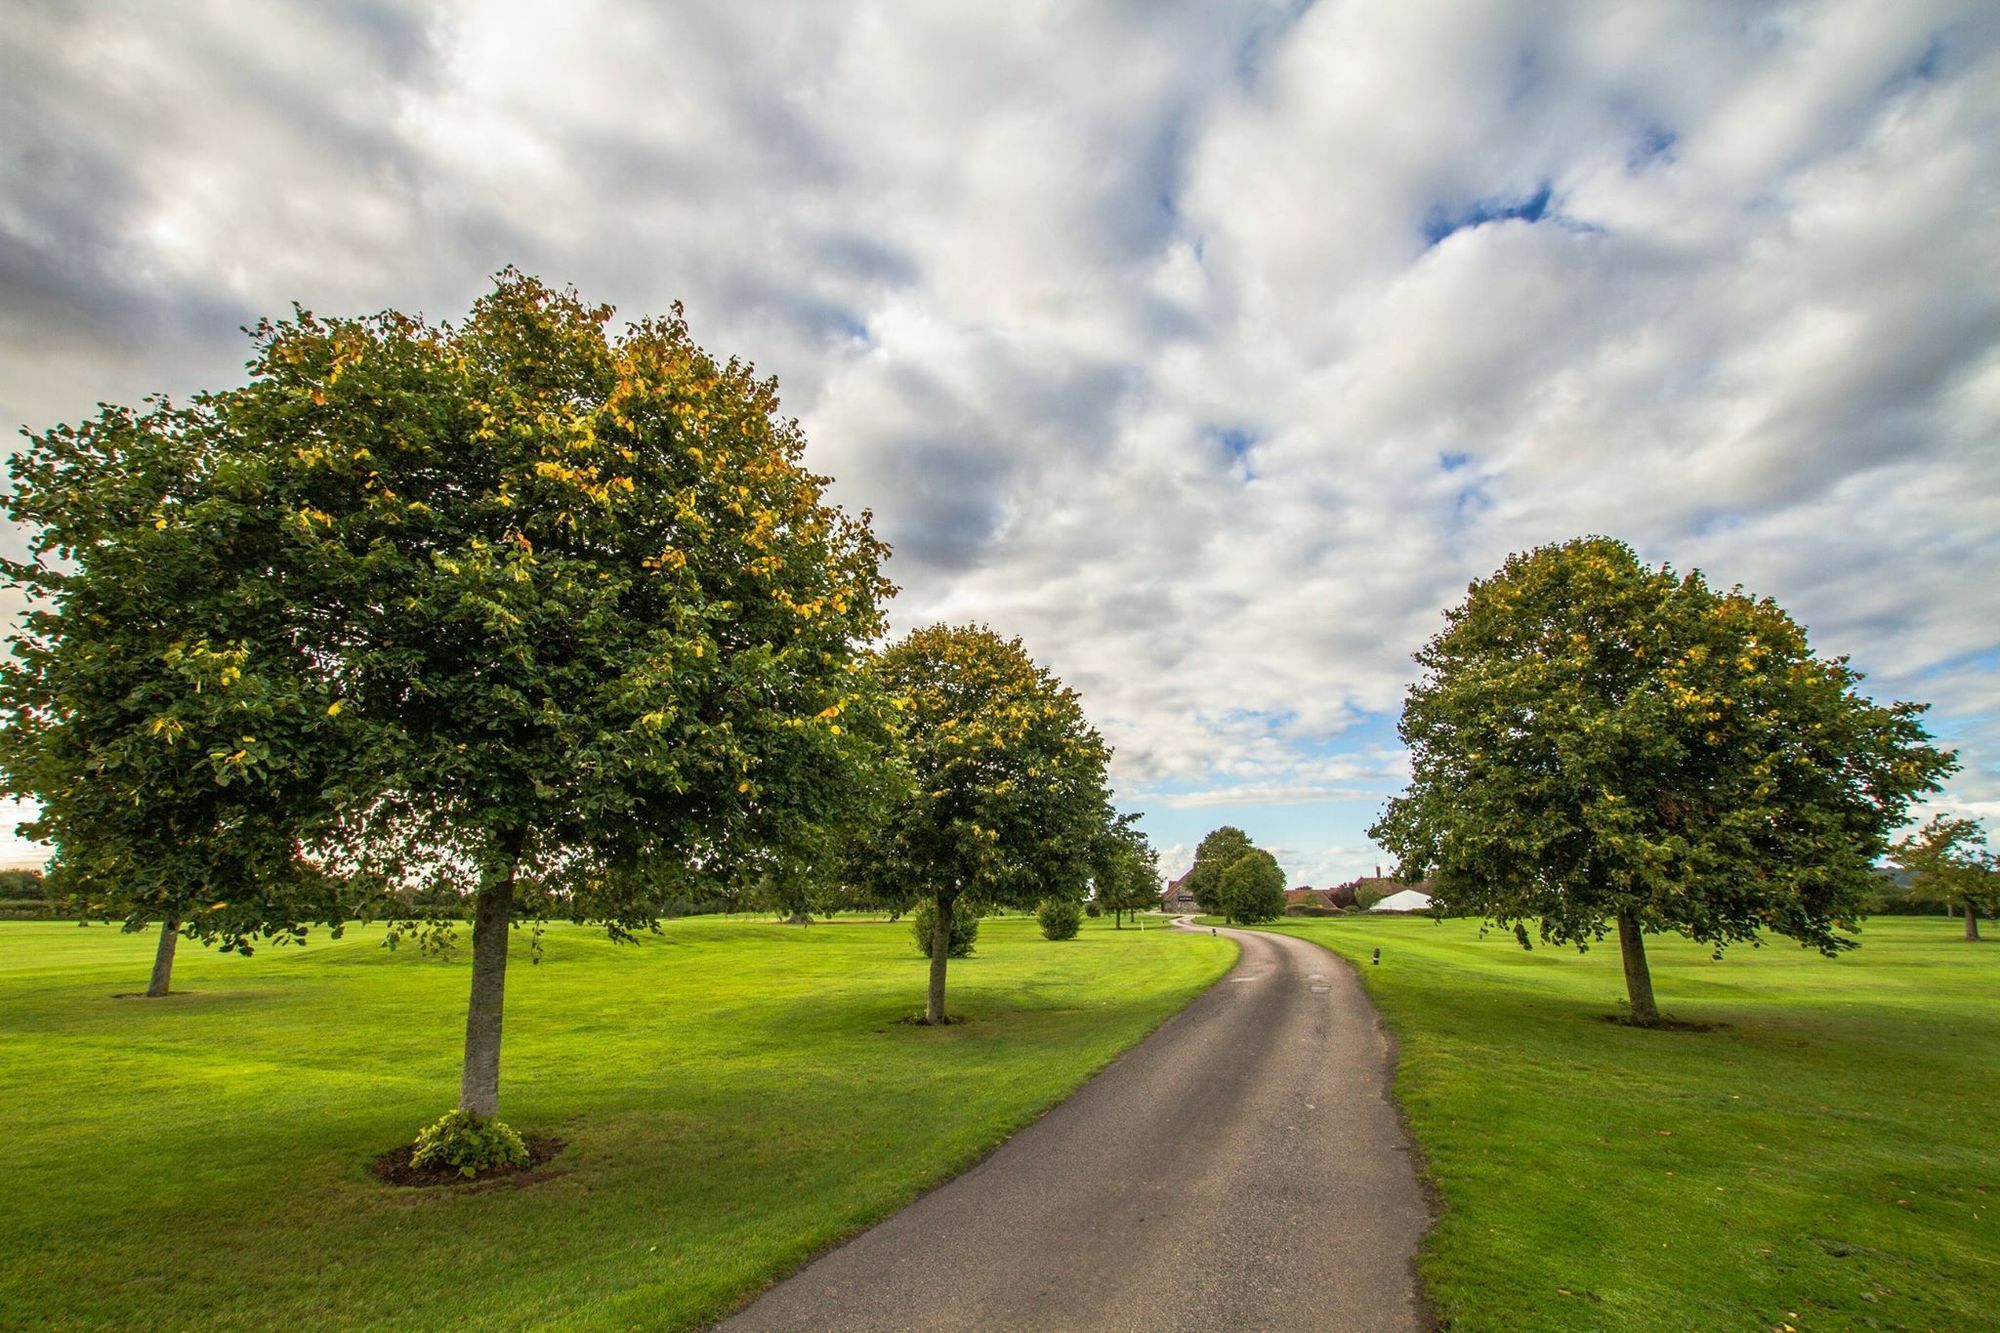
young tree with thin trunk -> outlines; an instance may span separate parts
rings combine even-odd
[[[1831,956],[1857,942],[1835,931],[1850,927],[1872,882],[1872,867],[1911,801],[1955,767],[1951,756],[1931,746],[1916,703],[1875,704],[1844,659],[1815,656],[1802,629],[1771,600],[1711,589],[1700,574],[1645,567],[1622,542],[1592,537],[1516,555],[1447,614],[1447,627],[1416,656],[1424,675],[1410,691],[1399,731],[1412,752],[1413,782],[1369,832],[1399,858],[1404,876],[1431,875],[1438,905],[1510,926],[1525,948],[1531,920],[1543,941],[1585,947],[1617,929],[1634,1023],[1659,1023],[1643,939],[1647,932],[1677,930],[1716,948],[1775,931]]]
[[[665,896],[730,888],[812,845],[812,829],[845,814],[856,794],[854,709],[869,707],[855,645],[881,631],[881,548],[867,524],[826,502],[825,479],[805,470],[799,426],[779,415],[776,383],[697,347],[679,313],[606,333],[611,312],[508,270],[462,325],[436,325],[399,314],[329,321],[307,313],[260,328],[242,420],[282,474],[286,523],[308,578],[292,591],[306,637],[326,647],[340,697],[361,732],[369,799],[352,804],[342,843],[364,865],[393,879],[455,890],[473,920],[460,1111],[485,1120],[497,1113],[509,936],[516,924],[551,917],[602,923],[617,937],[652,925]]]
[[[168,995],[181,935],[247,955],[257,940],[299,941],[313,922],[339,929],[344,903],[303,852],[333,816],[327,785],[342,764],[327,675],[295,634],[276,579],[285,540],[274,518],[268,474],[245,453],[232,425],[233,396],[205,395],[182,408],[155,399],[143,412],[105,406],[95,419],[36,435],[11,461],[10,516],[33,534],[28,559],[4,562],[6,578],[28,598],[28,613],[0,670],[0,768],[8,792],[35,800],[40,812],[21,831],[56,847],[50,885],[89,918],[123,919],[127,930],[158,929],[147,997]]]
[[[1110,817],[1105,775],[1109,750],[1086,720],[1076,693],[1030,659],[1019,640],[1003,640],[987,628],[936,626],[916,631],[881,654],[875,667],[884,695],[900,710],[908,792],[890,811],[868,860],[876,896],[885,901],[929,900],[935,913],[925,1022],[947,1024],[946,985],[952,924],[957,914],[1007,906],[1027,911],[1049,896],[1081,897],[1099,835]]]
[[[2000,868],[1987,848],[1986,832],[1976,820],[1935,814],[1919,831],[1899,841],[1891,851],[1891,861],[1911,876],[1911,898],[1936,903],[1963,914],[1966,941],[1979,942],[1978,916],[1981,912],[1992,913],[2000,909]]]
[[[1122,929],[1124,915],[1156,906],[1160,892],[1156,853],[1145,833],[1136,826],[1137,813],[1118,814],[1102,831],[1092,870],[1094,903],[1114,914],[1114,927]]]

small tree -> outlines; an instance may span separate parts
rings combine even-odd
[[[1369,832],[1399,857],[1405,878],[1430,873],[1439,905],[1510,925],[1525,948],[1532,919],[1543,940],[1585,946],[1617,925],[1634,1023],[1658,1023],[1642,934],[1675,929],[1720,949],[1774,930],[1830,955],[1855,944],[1834,931],[1849,926],[1872,881],[1872,867],[1911,800],[1953,767],[1951,757],[1929,745],[1917,703],[1874,704],[1844,659],[1814,656],[1801,629],[1771,600],[1711,590],[1700,574],[1644,567],[1623,543],[1594,537],[1516,555],[1447,614],[1447,627],[1416,656],[1425,674],[1409,694],[1399,731],[1412,752],[1413,782]]]
[[[1155,906],[1159,893],[1157,855],[1145,833],[1136,827],[1137,814],[1127,813],[1116,816],[1102,832],[1092,870],[1094,894],[1091,904],[1114,914],[1114,927],[1122,929],[1123,915]]]
[[[1220,880],[1220,893],[1230,919],[1252,924],[1278,919],[1284,914],[1286,878],[1282,869],[1270,852],[1253,848],[1232,861],[1223,871]]]
[[[1104,775],[1109,752],[1084,717],[1078,695],[1030,659],[1019,640],[1003,640],[987,628],[936,626],[916,631],[882,653],[876,667],[886,696],[901,708],[910,789],[886,819],[870,863],[880,899],[926,900],[936,913],[925,1021],[946,1024],[947,941],[957,914],[995,906],[1029,910],[1046,897],[1081,898],[1097,833],[1109,817]]]
[[[2000,909],[2000,869],[1988,849],[1985,831],[1975,819],[1936,815],[1917,832],[1899,841],[1891,851],[1891,860],[1911,876],[1911,898],[1941,904],[1964,915],[1966,941],[1979,941],[1978,914]]]
[[[1081,927],[1082,907],[1075,899],[1066,897],[1044,899],[1036,908],[1036,918],[1045,938],[1051,941],[1065,941],[1075,938]]]
[[[1187,877],[1185,886],[1206,914],[1223,914],[1226,920],[1233,920],[1222,885],[1222,873],[1237,859],[1254,849],[1248,835],[1235,826],[1223,826],[1206,835],[1198,845],[1194,864]]]

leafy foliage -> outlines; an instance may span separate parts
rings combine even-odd
[[[901,758],[910,783],[884,822],[865,865],[878,900],[928,901],[955,921],[961,909],[1032,908],[1045,897],[1083,898],[1098,834],[1110,820],[1105,778],[1109,750],[1085,718],[1077,694],[1031,660],[1019,640],[1003,640],[987,628],[936,625],[916,631],[882,653],[874,666],[885,697],[900,709],[904,739]],[[942,966],[932,975],[930,1021],[944,1021]]]
[[[1050,898],[1045,900],[1036,908],[1036,917],[1045,938],[1051,941],[1061,941],[1075,938],[1081,928],[1082,908],[1078,902],[1069,898]]]
[[[305,550],[318,631],[336,646],[341,701],[366,727],[372,798],[356,832],[400,876],[430,870],[468,892],[519,843],[514,910],[635,926],[648,922],[660,881],[699,877],[717,885],[816,854],[821,836],[875,787],[849,779],[879,721],[862,695],[853,646],[881,629],[880,546],[866,526],[823,501],[824,480],[801,467],[804,436],[778,413],[776,385],[736,360],[720,364],[694,343],[679,312],[606,336],[609,311],[509,271],[456,329],[393,313],[362,320],[295,319],[261,326],[245,417],[284,472],[288,534]]]
[[[1136,825],[1136,814],[1117,815],[1102,831],[1092,870],[1093,894],[1090,907],[1112,911],[1116,918],[1127,912],[1135,912],[1155,907],[1159,894],[1158,857],[1146,836]]]
[[[1916,902],[1935,903],[1966,914],[1969,937],[1977,939],[1977,914],[2000,911],[2000,866],[1988,848],[1985,830],[1976,820],[1935,814],[1921,829],[1896,843],[1890,859],[1910,876],[1910,899]]]
[[[31,531],[29,558],[0,562],[9,583],[27,596],[28,612],[0,674],[0,768],[8,793],[34,798],[41,812],[22,831],[59,847],[49,886],[87,917],[123,918],[131,930],[162,920],[203,941],[247,954],[257,939],[298,940],[313,921],[339,928],[347,905],[302,852],[332,821],[329,781],[346,767],[344,739],[324,654],[314,651],[285,592],[290,562],[271,470],[239,423],[246,392],[201,396],[183,408],[152,399],[145,411],[106,407],[90,422],[45,431],[11,460],[10,516]]]
[[[418,1133],[410,1165],[420,1170],[453,1171],[469,1179],[481,1172],[505,1167],[524,1168],[530,1164],[529,1150],[520,1135],[505,1123],[460,1109],[452,1111]]]
[[[1227,915],[1221,882],[1222,872],[1239,857],[1251,850],[1253,845],[1247,834],[1236,826],[1223,826],[1207,834],[1198,845],[1194,863],[1185,881],[1185,886],[1205,913]]]
[[[979,930],[979,918],[972,911],[954,912],[949,939],[948,958],[965,958],[973,955]],[[937,906],[930,899],[918,901],[911,919],[911,933],[919,952],[926,958],[931,957],[937,916]]]
[[[1854,942],[1839,935],[1872,883],[1871,865],[1915,794],[1934,788],[1953,760],[1929,744],[1917,703],[1874,704],[1845,660],[1815,657],[1801,628],[1770,600],[1711,590],[1700,574],[1644,567],[1623,543],[1594,537],[1516,555],[1447,614],[1447,627],[1416,656],[1425,673],[1409,694],[1399,731],[1413,755],[1414,781],[1369,832],[1400,858],[1404,877],[1432,874],[1439,905],[1511,925],[1525,948],[1531,920],[1544,941],[1588,945],[1616,918],[1638,931],[1679,930],[1718,949],[1770,929],[1831,955]]]
[[[1252,924],[1276,919],[1284,914],[1286,878],[1282,869],[1270,853],[1260,848],[1252,848],[1229,863],[1220,876],[1220,894],[1224,909],[1231,919]]]
[[[1224,825],[1203,837],[1185,885],[1205,912],[1222,916],[1228,921],[1257,922],[1273,920],[1284,913],[1285,874],[1269,853],[1255,847],[1243,829]],[[1229,872],[1247,860],[1252,863],[1232,879]]]

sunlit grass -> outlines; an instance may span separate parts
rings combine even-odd
[[[0,1196],[0,1323],[200,1328],[341,1324],[685,1326],[705,1320],[822,1247],[963,1168],[1167,1017],[1233,961],[1233,946],[1204,938],[1090,922],[1076,941],[1052,945],[1024,918],[985,922],[976,957],[951,964],[951,1010],[974,1021],[937,1030],[898,1021],[921,1010],[926,966],[902,924],[838,922],[799,928],[746,920],[686,919],[631,947],[578,927],[552,929],[540,967],[518,946],[509,974],[501,1115],[525,1132],[562,1135],[569,1148],[531,1185],[405,1190],[375,1181],[365,1164],[454,1103],[469,964],[385,952],[371,929],[240,960],[183,945],[172,998],[113,999],[143,986],[153,938],[49,923],[0,923],[0,1141],[6,1144],[5,1194]]]
[[[1401,1047],[1397,1088],[1445,1208],[1425,1248],[1420,1270],[1452,1332],[1509,1329],[2000,1328],[2000,1168],[2000,944],[1967,945],[1954,921],[1881,917],[1866,924],[1863,948],[1831,961],[1782,940],[1713,961],[1703,948],[1671,937],[1648,943],[1660,1005],[1675,1019],[1722,1025],[1707,1033],[1642,1031],[1605,1022],[1624,994],[1615,940],[1584,955],[1544,946],[1524,953],[1508,934],[1481,935],[1473,922],[1356,917],[1279,926],[1354,959]]]

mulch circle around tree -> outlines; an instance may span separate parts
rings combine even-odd
[[[415,1142],[382,1154],[371,1163],[369,1170],[377,1178],[389,1184],[409,1187],[507,1185],[522,1187],[561,1176],[566,1172],[546,1172],[539,1170],[566,1147],[566,1141],[556,1136],[523,1136],[531,1160],[527,1167],[504,1166],[483,1171],[469,1178],[454,1170],[418,1169],[411,1165]]]
[[[1706,1033],[1728,1030],[1732,1025],[1722,1022],[1694,1022],[1662,1018],[1651,1024],[1637,1023],[1627,1016],[1616,1014],[1602,1015],[1605,1022],[1643,1031],[1665,1031],[1691,1033]]]

